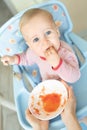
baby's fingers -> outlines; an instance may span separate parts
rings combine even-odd
[[[57,55],[58,55],[54,47],[52,47],[52,46],[48,48],[45,52],[46,53],[44,53],[46,58],[53,57]]]
[[[2,57],[1,60],[2,63],[7,66],[8,64],[9,66],[9,58],[7,57]]]

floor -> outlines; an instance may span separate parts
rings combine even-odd
[[[0,0],[0,26],[6,22],[6,21],[12,17],[12,14],[3,1],[4,0]],[[3,12],[3,13],[2,14],[2,12]],[[4,16],[4,17],[3,18],[3,16]]]
[[[3,97],[9,101],[14,104],[13,92],[12,77],[12,67],[4,67],[0,61],[0,99],[2,94],[3,96]],[[1,104],[2,103],[3,105],[3,102],[1,102],[0,101],[0,130],[23,130],[23,128],[21,128],[20,124],[19,124],[16,112],[11,110],[6,107],[2,105]],[[4,2],[1,0],[0,1],[0,27],[1,26],[9,19],[12,17],[12,13],[10,11],[6,6]],[[86,32],[82,32],[78,35],[80,35],[85,39],[87,40],[87,30]],[[3,10],[3,13],[1,13],[2,12]]]
[[[0,61],[0,98],[0,99],[3,98],[1,96],[2,94],[4,98],[5,99],[9,101],[14,104],[13,92],[12,79],[12,67],[4,67]],[[11,110],[6,107],[5,107],[2,105],[1,104],[3,104],[3,102],[1,102],[1,100],[0,100],[0,126],[0,130],[23,130],[23,128],[21,128],[20,124],[19,124],[16,112]],[[11,12],[7,7],[5,3],[4,4],[3,0],[0,0],[0,27],[8,20],[13,16]],[[7,102],[6,103],[7,105]]]

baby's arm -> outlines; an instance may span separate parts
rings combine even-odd
[[[46,57],[47,60],[52,67],[52,68],[55,72],[55,74],[56,74],[61,78],[66,81],[72,83],[76,81],[80,78],[80,71],[77,58],[76,57],[74,53],[71,48],[67,45],[65,44],[67,43],[62,43],[65,45],[60,46],[60,49],[57,53],[56,50],[52,47],[45,53]]]
[[[34,57],[33,54],[33,52],[32,54],[30,49],[27,49],[26,51],[22,53],[17,55],[19,59],[19,64],[22,65],[26,65],[24,66],[28,65],[32,65],[34,62],[32,57]]]
[[[32,57],[30,53],[29,54],[29,49],[26,49],[28,50],[24,52],[19,54],[14,54],[16,55],[10,56],[6,55],[1,58],[1,62],[2,61],[4,65],[15,65],[13,64],[27,65],[32,64]],[[31,60],[28,60],[29,59]]]
[[[61,65],[56,71],[61,78],[66,81],[72,83],[77,81],[80,77],[80,71],[78,61],[74,53],[68,50],[64,49],[64,52],[60,52],[63,54],[60,54],[60,56],[62,60],[62,64]]]

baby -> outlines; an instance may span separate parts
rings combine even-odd
[[[58,79],[60,78],[67,82],[68,82],[72,83],[77,81],[80,77],[80,71],[78,61],[73,51],[68,44],[63,41],[60,40],[60,34],[58,28],[53,19],[52,15],[47,11],[42,9],[37,8],[35,9],[31,9],[25,12],[21,18],[20,23],[20,30],[26,42],[26,43],[29,47],[26,52],[20,53],[22,54],[18,54],[11,56],[5,56],[1,58],[1,62],[2,61],[4,65],[9,65],[7,64],[14,65],[12,64],[28,65],[32,65],[36,63],[38,66],[39,67],[42,79],[42,80],[53,79]]]

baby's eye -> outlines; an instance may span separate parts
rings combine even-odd
[[[51,33],[51,31],[48,31],[47,30],[46,35],[50,35]]]
[[[39,38],[37,36],[34,40],[33,38],[33,42],[35,42],[39,41]]]

